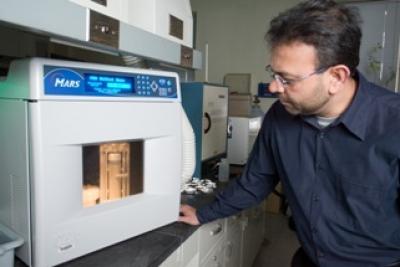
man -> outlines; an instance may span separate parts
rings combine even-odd
[[[273,19],[266,37],[271,47],[271,60],[268,69],[272,74],[273,79],[270,85],[270,91],[276,93],[279,99],[266,114],[263,125],[242,176],[216,197],[213,203],[198,210],[186,205],[182,205],[180,221],[195,225],[233,214],[262,201],[273,189],[280,180],[292,211],[301,248],[292,259],[292,266],[357,267],[380,266],[400,266],[400,219],[399,196],[400,148],[400,98],[394,93],[368,82],[356,69],[359,62],[359,51],[361,35],[358,12],[329,0],[323,1],[311,0],[299,4]]]

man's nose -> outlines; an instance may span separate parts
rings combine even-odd
[[[284,88],[283,88],[282,84],[281,84],[276,80],[275,79],[271,81],[269,85],[269,91],[272,93],[282,93],[284,92]]]

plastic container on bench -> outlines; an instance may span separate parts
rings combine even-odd
[[[24,243],[24,240],[7,227],[0,223],[0,266],[3,267],[13,267],[14,265],[14,249],[20,246]]]

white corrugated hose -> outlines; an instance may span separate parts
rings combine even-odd
[[[193,129],[189,120],[182,106],[182,135],[183,141],[182,150],[182,162],[183,164],[181,180],[181,189],[183,185],[191,180],[193,176],[196,164],[195,147],[196,142],[195,139],[195,135]]]

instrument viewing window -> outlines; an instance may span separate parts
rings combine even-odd
[[[114,200],[125,198],[131,195],[139,194],[143,192],[143,141],[133,141],[135,142],[108,143],[96,145],[83,146],[83,206],[88,207]]]

